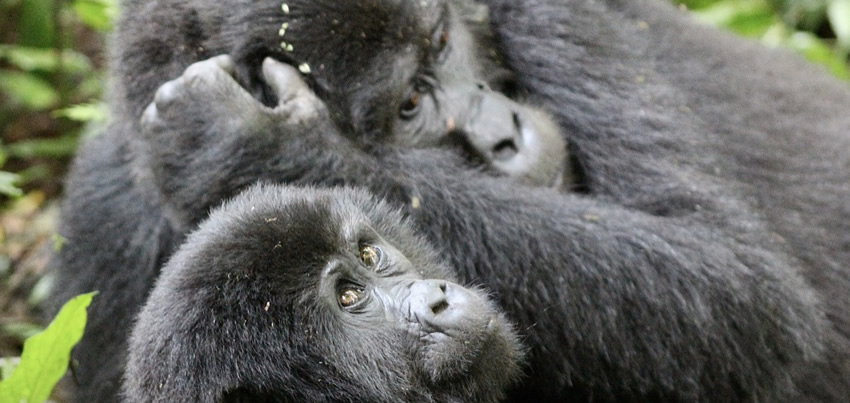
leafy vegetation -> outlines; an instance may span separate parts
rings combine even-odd
[[[25,190],[43,190],[55,195],[59,188],[59,181],[68,160],[75,150],[85,122],[104,121],[106,115],[104,106],[99,101],[103,87],[102,33],[111,29],[111,22],[116,12],[116,0],[0,0],[0,129],[2,135],[0,153],[0,195],[21,196]]]
[[[26,340],[21,358],[16,362],[9,360],[4,366],[0,383],[0,403],[39,403],[48,399],[55,385],[66,374],[70,359],[71,348],[81,339],[87,320],[87,308],[96,293],[89,293],[75,297],[65,304],[51,324],[43,331],[32,336]]]
[[[743,36],[757,38],[769,46],[785,46],[798,51],[811,61],[825,65],[836,76],[850,80],[850,67],[848,67],[848,56],[850,52],[850,0],[674,0],[678,3],[690,9],[698,20],[714,25],[727,28]]]

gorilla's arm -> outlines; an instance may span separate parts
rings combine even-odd
[[[422,231],[444,250],[465,281],[481,282],[493,292],[529,339],[531,367],[536,375],[524,383],[523,396],[543,393],[550,398],[576,392],[609,397],[642,395],[686,400],[708,395],[717,398],[768,397],[785,392],[785,364],[800,362],[820,353],[819,314],[809,289],[793,275],[782,253],[759,245],[771,245],[763,228],[728,191],[722,203],[709,201],[720,193],[706,181],[704,190],[675,185],[678,177],[666,178],[671,193],[654,195],[643,210],[613,202],[610,198],[564,195],[550,189],[528,188],[468,170],[452,151],[383,149],[374,156],[337,137],[332,126],[322,127],[322,105],[309,102],[319,113],[301,126],[260,105],[228,77],[226,62],[224,69],[208,64],[193,78],[183,81],[155,101],[156,116],[146,115],[153,158],[155,177],[177,218],[192,226],[206,214],[208,208],[257,180],[327,185],[356,184],[404,206]],[[609,150],[612,154],[648,167],[659,156],[623,148]],[[283,100],[292,86],[275,84],[275,72],[266,75]],[[223,94],[215,104],[197,101],[211,98],[209,91]],[[186,125],[185,115],[195,117]]]
[[[690,401],[704,395],[726,401],[756,396],[783,396],[787,371],[820,353],[823,318],[807,285],[795,277],[782,255],[758,246],[771,244],[755,232],[736,232],[732,227],[710,223],[706,218],[719,211],[683,217],[659,217],[613,204],[571,195],[559,195],[547,189],[526,189],[465,173],[428,169],[435,156],[422,153],[417,162],[409,154],[401,171],[418,173],[409,178],[423,195],[420,209],[414,211],[415,222],[444,248],[466,280],[481,282],[496,293],[500,302],[527,333],[534,374],[524,385],[520,396],[552,399],[581,392],[601,398],[641,395]],[[729,211],[732,220],[741,217]]]

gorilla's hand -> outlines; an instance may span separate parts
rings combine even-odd
[[[294,68],[269,58],[263,64],[263,75],[278,100],[278,105],[272,108],[264,105],[250,95],[234,78],[235,65],[229,55],[220,55],[207,60],[195,63],[188,67],[181,77],[167,82],[157,90],[154,100],[146,109],[141,119],[143,134],[155,143],[163,144],[161,135],[180,135],[192,137],[203,137],[204,142],[183,141],[169,144],[180,146],[203,146],[182,149],[184,157],[204,151],[203,147],[217,147],[219,137],[230,137],[239,133],[257,133],[274,130],[282,126],[306,127],[325,111],[325,106],[308,87]],[[203,127],[211,130],[209,134],[197,130]]]
[[[278,100],[277,106],[268,107],[253,97],[234,78],[234,63],[228,55],[222,55],[190,65],[180,77],[164,84],[157,90],[154,101],[145,110],[140,123],[142,138],[147,148],[152,175],[168,206],[170,219],[179,225],[194,224],[204,213],[200,213],[237,192],[241,187],[267,177],[278,181],[291,170],[299,169],[295,161],[301,161],[322,150],[317,142],[340,143],[328,138],[336,136],[336,131],[328,129],[327,109],[308,87],[294,68],[271,59],[265,60],[262,67],[264,78]],[[276,171],[272,177],[262,173]],[[190,177],[193,183],[185,183]]]

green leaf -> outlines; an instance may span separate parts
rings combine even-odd
[[[117,15],[117,3],[113,0],[76,0],[73,4],[73,8],[79,18],[87,25],[99,31],[108,31],[112,29],[112,23]]]
[[[51,324],[42,332],[31,337],[26,340],[20,363],[11,376],[0,382],[0,403],[17,403],[21,402],[34,403],[42,402],[49,398],[51,392],[55,385],[64,375],[67,371],[71,350],[81,338],[87,321],[87,309],[96,292],[79,295],[66,303]]]
[[[13,144],[6,145],[6,149],[9,155],[17,158],[26,159],[37,157],[45,157],[50,158],[63,157],[72,155],[77,148],[79,141],[79,136],[72,133],[56,138],[51,138],[28,140],[19,141]]]
[[[51,47],[55,45],[56,31],[56,27],[54,23],[53,7],[58,7],[60,4],[54,4],[54,0],[22,0],[21,4],[18,28],[20,41],[20,45],[38,47]]]
[[[17,187],[17,185],[21,179],[19,175],[12,173],[4,171],[0,171],[0,194],[2,194],[11,197],[19,197],[23,195],[23,191]]]
[[[827,13],[830,25],[838,40],[839,46],[846,51],[844,52],[850,51],[850,0],[832,0],[828,6]]]
[[[106,105],[103,103],[91,103],[87,104],[79,104],[70,106],[67,108],[57,110],[53,112],[53,117],[63,117],[71,120],[83,122],[95,121],[100,122],[105,121],[108,115]]]
[[[709,6],[712,4],[717,2],[717,0],[675,0],[675,3],[684,5],[690,10],[696,10],[704,8]]]
[[[760,36],[774,23],[777,18],[773,13],[768,4],[761,0],[722,0],[694,12],[694,16],[699,20],[712,25],[726,27],[742,35],[749,36]]]
[[[0,71],[0,89],[13,99],[21,103],[34,110],[42,110],[47,109],[54,105],[59,101],[60,97],[57,91],[46,81],[33,74],[11,71]]]
[[[20,46],[14,45],[0,45],[0,58],[21,69],[27,71],[33,71],[54,72],[58,70],[60,66],[65,71],[75,73],[91,71],[93,67],[91,62],[88,57],[83,54],[70,49],[65,49],[61,53],[54,49],[50,49]]]
[[[733,31],[743,36],[750,37],[757,37],[763,35],[773,24],[777,22],[778,18],[770,12],[764,11],[756,11],[749,14],[742,14],[736,16],[727,22],[726,26]]]
[[[802,53],[808,59],[815,62],[823,64],[836,76],[846,79],[850,78],[850,70],[843,59],[835,54],[831,48],[822,40],[807,32],[795,32],[787,41],[788,46]]]

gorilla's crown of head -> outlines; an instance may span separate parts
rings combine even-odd
[[[364,74],[370,71],[371,63],[384,58],[377,57],[382,53],[417,52],[426,44],[433,41],[434,32],[438,25],[446,19],[447,5],[442,0],[409,1],[405,0],[388,1],[368,0],[327,0],[323,1],[287,0],[281,3],[270,2],[264,7],[256,7],[234,15],[235,20],[227,25],[233,27],[251,26],[255,36],[248,38],[241,34],[244,43],[232,48],[244,50],[243,58],[271,56],[296,66],[310,66],[301,70],[312,76],[319,88],[334,91],[345,90],[344,85],[351,85]],[[340,52],[340,49],[357,50]],[[252,52],[263,52],[261,56]],[[383,66],[389,70],[393,66]]]
[[[247,8],[233,15],[222,29],[237,31],[221,36],[235,42],[226,47],[236,50],[233,55],[238,64],[244,66],[259,66],[264,58],[272,57],[299,68],[312,88],[329,106],[329,110],[342,115],[336,120],[344,125],[360,120],[381,119],[377,117],[352,118],[349,114],[370,113],[366,111],[349,111],[351,105],[386,105],[400,95],[392,92],[398,87],[397,80],[409,80],[410,66],[421,64],[436,55],[430,51],[439,45],[442,27],[448,22],[449,8],[444,0],[407,1],[350,0],[294,1],[288,0],[282,3],[269,2],[265,5]],[[366,129],[385,130],[385,122],[379,122]],[[368,93],[363,93],[363,88],[369,88]],[[331,92],[337,96],[325,96]]]

